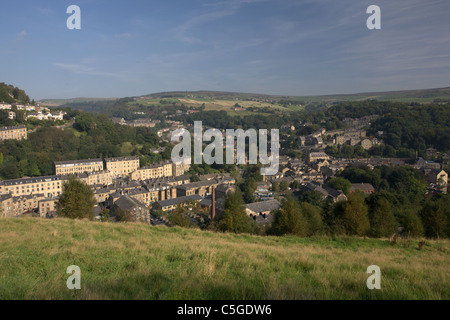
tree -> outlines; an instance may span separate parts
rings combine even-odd
[[[257,187],[257,184],[254,178],[253,177],[249,177],[242,185],[241,183],[241,187],[243,194],[243,198],[246,203],[250,203],[254,202],[254,193]]]
[[[280,183],[278,182],[273,182],[272,185],[272,191],[277,192],[281,191],[280,190]]]
[[[419,237],[423,235],[424,229],[421,221],[419,216],[415,213],[411,212],[407,214],[405,221],[405,230],[411,238],[412,237]]]
[[[305,202],[301,204],[301,209],[307,221],[308,225],[308,229],[307,234],[308,236],[319,235],[323,233],[324,232],[324,228],[323,219],[321,213],[321,208],[317,206]]]
[[[345,228],[345,232],[349,235],[359,235],[357,236],[367,235],[370,229],[370,225],[368,217],[368,208],[364,200],[364,194],[358,191],[349,195],[347,200],[337,204],[335,210],[335,214],[337,219],[338,224]]]
[[[110,217],[109,210],[105,208],[103,208],[102,212],[100,214],[100,221],[102,222],[106,222],[110,221]]]
[[[441,195],[439,199],[436,202],[437,207],[445,214],[447,218],[446,233],[447,237],[450,237],[450,194],[444,194],[446,195]]]
[[[422,221],[426,237],[430,237],[437,238],[445,236],[446,232],[447,221],[447,217],[441,209],[440,207],[435,204],[428,201],[424,206],[420,212],[420,216]]]
[[[193,226],[192,220],[188,217],[181,206],[180,204],[175,211],[169,214],[168,219],[171,225],[173,226],[177,226],[187,228],[189,228]]]
[[[19,171],[17,166],[15,163],[8,161],[3,164],[0,169],[0,174],[2,178],[7,179],[16,179],[20,177]]]
[[[274,221],[272,226],[271,233],[281,236],[282,235],[291,234],[303,237],[307,236],[308,227],[308,223],[302,211],[298,201],[294,198],[290,198],[284,201],[281,208],[274,213]]]
[[[338,190],[341,190],[346,195],[348,195],[350,191],[351,186],[351,182],[348,180],[342,177],[333,177],[335,178],[330,179],[327,184],[328,187]]]
[[[295,180],[295,181],[291,183],[290,188],[294,190],[299,189],[301,187],[301,183],[299,181]]]
[[[235,192],[229,194],[224,204],[224,213],[222,217],[219,222],[219,230],[224,232],[245,233],[252,233],[254,229],[254,225],[251,219],[247,215],[244,208],[244,203],[241,191],[238,187]]]
[[[283,192],[288,191],[289,187],[289,183],[287,181],[283,180],[280,184],[280,186],[279,187],[281,192]]]
[[[74,219],[82,219],[86,218],[92,220],[94,217],[94,206],[96,203],[93,192],[89,186],[83,182],[71,176],[68,181],[64,183],[61,197],[57,203],[58,216]]]
[[[320,192],[316,191],[307,191],[303,193],[302,193],[299,198],[300,202],[307,202],[314,205],[318,206],[322,206],[324,203],[325,202],[329,202],[323,199],[323,195]]]
[[[370,213],[371,231],[371,235],[375,237],[386,237],[390,236],[395,233],[396,227],[396,221],[394,216],[392,212],[391,206],[388,201],[384,198],[378,198],[375,203]]]

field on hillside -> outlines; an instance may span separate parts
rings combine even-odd
[[[255,299],[450,299],[450,240],[427,241],[422,250],[418,249],[419,240],[402,240],[393,246],[386,240],[347,238],[330,238],[302,239],[295,237],[257,237],[246,235],[222,234],[177,228],[155,227],[139,224],[114,224],[60,219],[50,220],[26,218],[0,219],[0,299]],[[381,269],[381,290],[369,290],[366,285],[367,277],[366,270],[369,265],[378,265]],[[66,268],[71,265],[78,265],[81,270],[81,290],[68,291]]]
[[[210,98],[212,99],[202,98],[173,98],[153,99],[141,98],[134,102],[129,102],[130,107],[139,105],[150,106],[159,105],[162,100],[167,104],[175,103],[184,105],[189,108],[200,108],[203,104],[206,111],[214,110],[219,111],[223,110],[232,116],[240,116],[251,115],[257,113],[264,113],[263,107],[273,110],[283,111],[298,110],[304,109],[302,106],[293,106],[285,107],[279,104],[267,102],[241,100],[237,98],[233,99],[218,99]],[[237,104],[246,110],[234,110],[236,104]],[[254,112],[246,109],[255,108]]]

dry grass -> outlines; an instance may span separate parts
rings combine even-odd
[[[37,219],[1,219],[0,227],[0,299],[7,299],[450,299],[449,266],[449,241],[426,241],[419,250],[419,239],[410,241],[399,239],[394,247],[386,240],[348,238],[333,238],[303,239],[292,237],[255,237],[244,235],[222,234],[175,228],[154,227],[138,224],[107,224],[59,219],[50,221]],[[82,290],[71,291],[66,288],[66,268],[70,265],[79,265],[82,273]],[[371,265],[379,265],[382,273],[381,290],[369,291],[366,286],[366,268]]]

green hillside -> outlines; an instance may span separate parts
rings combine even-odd
[[[177,228],[155,227],[139,224],[108,224],[60,219],[50,220],[23,218],[0,219],[0,299],[281,299],[450,299],[450,281],[448,275],[448,268],[450,261],[450,241],[428,241],[420,251],[418,247],[419,240],[400,240],[394,247],[386,240],[347,238],[330,238],[302,239],[294,237],[255,237],[246,235],[224,234]],[[366,271],[369,265],[378,265],[382,269],[381,290],[368,290],[366,286],[368,275]],[[67,279],[66,268],[75,264],[81,268],[81,290],[69,291],[66,286]]]
[[[231,100],[252,101],[254,100],[282,104],[292,104],[323,103],[349,101],[359,101],[371,99],[400,102],[418,102],[422,103],[439,102],[446,102],[450,101],[450,87],[444,88],[423,89],[413,90],[405,90],[382,92],[372,92],[349,94],[319,95],[317,96],[293,96],[273,95],[246,93],[220,92],[212,91],[174,92],[167,92],[150,94],[137,99],[162,99],[173,98],[177,99],[184,98],[205,99],[205,101],[212,100]]]
[[[24,90],[18,88],[13,86],[14,85],[8,85],[4,83],[0,83],[0,102],[3,102],[11,104],[17,103],[28,104],[30,103],[30,99]]]

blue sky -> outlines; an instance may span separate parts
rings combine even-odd
[[[102,0],[60,0],[20,1],[4,0],[0,12],[0,81],[18,86],[26,90],[32,98],[114,97],[135,96],[164,91],[211,90],[291,95],[310,95],[414,89],[450,86],[450,1],[446,0],[221,0],[132,0],[128,1]],[[368,30],[366,8],[374,4],[380,6],[382,13],[382,30]],[[68,30],[66,26],[67,15],[66,10],[69,5],[78,5],[81,9],[81,30]]]

